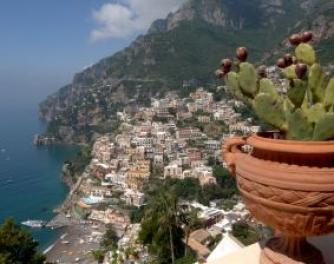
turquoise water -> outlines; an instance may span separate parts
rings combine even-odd
[[[33,104],[25,106],[13,106],[9,104],[8,106],[0,105],[0,219],[1,223],[6,217],[12,217],[19,222],[29,219],[51,220],[53,214],[52,210],[63,201],[68,192],[68,188],[61,182],[60,177],[61,168],[65,160],[75,155],[79,148],[74,146],[35,147],[32,143],[33,135],[44,130],[43,124],[38,120],[37,107]],[[44,249],[54,242],[59,232],[45,229],[36,230],[31,230],[34,236],[40,243],[41,249]]]

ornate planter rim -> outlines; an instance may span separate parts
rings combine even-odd
[[[307,141],[293,140],[277,139],[266,137],[264,136],[267,135],[273,134],[273,132],[264,132],[260,133],[254,134],[247,138],[247,143],[252,146],[256,148],[265,150],[270,151],[276,151],[290,153],[317,154],[327,154],[334,153],[334,140],[326,141]]]

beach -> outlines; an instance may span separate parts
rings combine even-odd
[[[105,226],[97,223],[87,222],[83,222],[80,224],[72,224],[68,226],[63,229],[63,235],[51,246],[44,252],[46,254],[48,262],[55,263],[65,264],[76,263],[89,264],[95,262],[90,252],[99,249],[101,238],[105,231]]]

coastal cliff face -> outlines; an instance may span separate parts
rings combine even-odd
[[[184,83],[196,85],[203,84],[212,81],[212,70],[216,68],[217,60],[224,56],[233,56],[235,47],[242,45],[249,47],[252,60],[270,62],[275,58],[276,54],[287,48],[286,38],[290,33],[308,29],[314,31],[316,36],[316,44],[323,62],[334,61],[334,0],[189,0],[177,11],[168,15],[166,19],[160,19],[154,22],[146,34],[138,37],[130,46],[75,75],[72,83],[62,88],[56,93],[50,96],[40,104],[40,117],[48,122],[48,128],[46,134],[55,136],[60,140],[66,143],[83,143],[89,141],[99,135],[108,132],[115,124],[114,118],[116,111],[134,102],[145,105],[150,102],[146,98],[157,96],[163,96],[166,91],[177,90],[182,93]]]

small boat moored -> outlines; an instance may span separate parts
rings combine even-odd
[[[46,226],[46,222],[42,220],[29,220],[21,222],[21,224],[32,228],[42,228]]]

